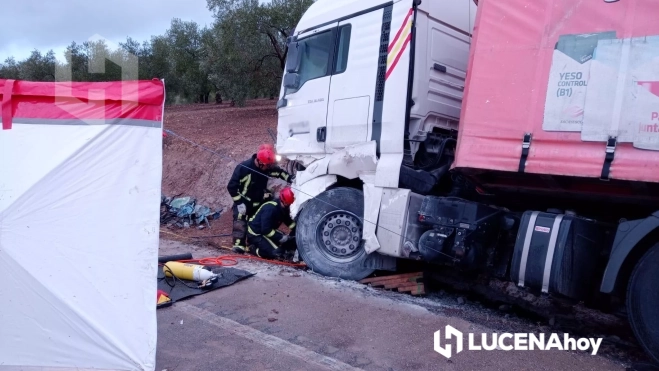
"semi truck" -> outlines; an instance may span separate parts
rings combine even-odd
[[[626,317],[640,345],[654,361],[659,362],[659,194],[659,27],[656,0],[504,0],[318,0],[305,12],[288,41],[288,54],[277,108],[278,112],[277,150],[295,172],[296,201],[290,209],[297,222],[296,237],[299,255],[312,270],[324,275],[359,281],[377,270],[394,270],[404,259],[426,261],[437,275],[449,275],[465,282],[477,278],[507,284],[506,294],[572,302],[612,303]]]

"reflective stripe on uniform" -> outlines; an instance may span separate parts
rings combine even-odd
[[[292,223],[287,227],[290,229],[291,229],[295,228],[296,224],[294,221],[293,223]]]
[[[248,226],[248,233],[254,236],[259,236],[259,234],[257,234],[254,232],[253,231],[251,228],[251,227]]]
[[[269,233],[264,237],[273,237],[276,233],[277,232],[274,229]]]
[[[250,222],[254,220],[254,219],[265,205],[271,204],[272,205],[277,206],[277,203],[274,201],[268,201],[270,202],[263,203],[259,208],[249,220]]]
[[[288,181],[289,175],[286,173],[282,173],[283,180]]]
[[[278,249],[279,246],[273,242],[273,241],[266,237],[264,237],[270,244],[275,250]]]
[[[231,198],[235,201],[239,201],[240,200],[242,196],[240,194]]]
[[[240,183],[244,183],[242,195],[244,196],[246,194],[250,184],[251,180],[251,173],[247,175],[240,180]]]

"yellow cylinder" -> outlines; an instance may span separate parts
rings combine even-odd
[[[172,274],[178,278],[187,280],[200,281],[205,279],[212,274],[211,272],[204,270],[204,266],[194,264],[178,262],[174,261],[171,261],[164,264],[163,271],[167,277],[171,277]]]

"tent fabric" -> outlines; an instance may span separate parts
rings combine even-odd
[[[60,369],[154,370],[157,332],[155,307],[159,221],[162,169],[162,120],[164,104],[164,84],[160,81],[153,81],[75,84],[69,95],[57,93],[62,100],[81,99],[86,95],[106,92],[104,99],[84,99],[85,110],[70,110],[55,98],[55,83],[34,83],[16,81],[11,95],[12,123],[10,130],[0,130],[0,369],[40,367]],[[126,112],[116,109],[116,102],[132,102],[134,107]],[[7,91],[4,80],[0,80],[0,91]],[[138,92],[124,97],[121,91]]]
[[[659,86],[659,24],[656,20],[657,0],[602,1],[547,0],[543,1],[508,0],[479,2],[474,35],[472,41],[459,134],[455,168],[517,172],[522,158],[523,139],[526,133],[533,134],[525,169],[527,173],[600,178],[605,161],[608,137],[617,137],[617,144],[610,174],[612,179],[652,182],[659,182],[659,109],[659,90],[652,87]]]

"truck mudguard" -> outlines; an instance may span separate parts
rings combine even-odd
[[[600,291],[608,294],[614,291],[620,270],[628,256],[643,238],[659,227],[659,210],[647,218],[643,219],[624,222],[619,225],[615,238],[613,246],[601,284]]]

